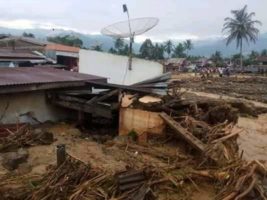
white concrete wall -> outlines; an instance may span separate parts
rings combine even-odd
[[[148,79],[158,76],[163,74],[163,67],[160,63],[146,60],[142,59],[133,58],[132,63],[132,69],[130,72],[128,69],[128,56],[122,56],[106,53],[89,50],[83,50],[81,49],[79,53],[79,72],[89,74],[96,75],[108,78],[108,82],[111,83],[128,85],[132,84]]]
[[[32,112],[35,118],[42,122],[44,122],[48,120],[52,121],[56,121],[61,120],[68,118],[74,114],[68,114],[68,110],[62,109],[54,106],[46,102],[44,90],[39,92],[33,92],[17,93],[4,95],[0,95],[0,119],[0,123],[7,124],[12,124],[17,122],[18,119],[21,123],[25,122],[34,124],[36,122],[26,115],[19,117],[19,115],[29,112]],[[7,105],[8,105],[6,112],[4,112]],[[2,120],[1,119],[3,115]]]

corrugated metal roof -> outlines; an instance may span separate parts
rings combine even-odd
[[[105,78],[97,76],[84,74],[57,69],[49,67],[18,67],[14,68],[0,68],[0,86],[22,85],[30,84],[49,83],[71,82],[84,81],[92,81],[96,80],[105,79]]]
[[[0,51],[0,58],[16,58],[31,59],[43,59],[44,57],[37,55],[36,55],[32,53],[23,52],[9,51]]]

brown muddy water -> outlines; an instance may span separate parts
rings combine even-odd
[[[251,160],[256,160],[265,161],[265,165],[267,165],[267,114],[262,114],[264,115],[261,115],[257,118],[248,118],[240,117],[238,121],[237,127],[245,130],[239,135],[238,140],[239,145],[241,152],[242,150],[244,151],[243,158],[250,161]]]
[[[243,158],[248,161],[255,160],[263,161],[263,162],[267,168],[267,113],[261,115],[260,114],[258,118],[252,118],[240,117],[236,126],[238,128],[240,128],[244,130],[243,132],[239,134],[238,141],[240,151],[241,153],[243,149]],[[228,95],[220,95],[202,92],[196,92],[188,91],[191,93],[201,96],[218,99],[218,98],[223,99],[235,99],[237,98],[226,96]],[[256,106],[263,107],[267,107],[267,104],[255,101],[242,99],[243,100],[247,102],[252,103]]]

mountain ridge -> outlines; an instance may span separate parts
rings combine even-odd
[[[0,27],[0,33],[5,34],[9,34],[17,36],[21,35],[25,32],[29,33],[33,33],[37,39],[44,41],[48,37],[60,35],[68,35],[66,34],[74,35],[80,38],[83,42],[84,48],[89,48],[97,44],[101,45],[104,51],[108,51],[112,47],[114,46],[114,39],[110,37],[102,35],[92,34],[85,34],[72,31],[64,30],[59,30],[37,29],[12,29],[8,28]],[[239,52],[234,43],[227,46],[226,45],[225,39],[216,39],[210,40],[206,39],[206,40],[197,41],[193,41],[194,48],[189,52],[190,55],[199,56],[204,56],[208,57],[212,55],[216,51],[220,51],[223,56],[229,56],[235,54]],[[244,54],[249,54],[252,50],[261,51],[264,49],[267,49],[267,33],[264,33],[259,36],[258,40],[254,45],[253,43],[249,44],[244,44]],[[137,53],[141,45],[140,43],[134,43],[134,51]],[[174,41],[174,43],[178,43],[178,41]]]

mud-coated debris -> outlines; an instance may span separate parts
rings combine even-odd
[[[225,105],[221,105],[210,108],[208,112],[203,116],[203,120],[211,124],[214,124],[221,123],[227,120],[227,121],[236,123],[238,119],[238,110],[230,106],[231,105],[223,104]]]
[[[9,170],[16,170],[19,165],[20,164],[26,162],[27,158],[28,158],[28,154],[27,150],[23,149],[20,149],[16,152],[11,152],[5,153],[1,156],[3,157],[2,163],[3,167],[4,167]]]
[[[47,131],[41,131],[40,129],[34,130],[29,126],[24,126],[24,127],[13,133],[4,138],[0,138],[0,152],[8,152],[17,151],[17,149],[22,148],[38,145],[48,145],[52,143],[53,143],[54,139],[53,135],[51,132]]]

